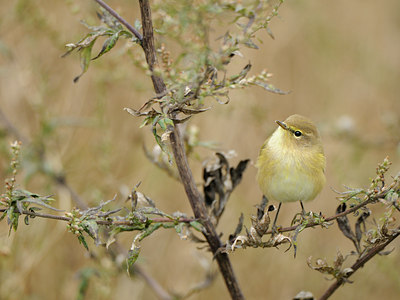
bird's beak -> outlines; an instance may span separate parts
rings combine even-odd
[[[289,130],[289,128],[285,123],[278,120],[274,121],[285,130]]]

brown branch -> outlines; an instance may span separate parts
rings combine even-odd
[[[68,222],[72,220],[70,217],[47,214],[35,212],[27,210],[21,211],[21,214],[29,216],[50,219],[64,221]],[[153,218],[147,220],[153,223],[176,223],[174,222],[183,223],[189,223],[197,220],[193,218],[180,218],[176,219],[166,218]],[[98,225],[111,226],[113,225],[118,226],[131,226],[137,224],[133,222],[128,220],[95,220]],[[8,209],[4,208],[0,208],[0,212],[4,212]]]
[[[140,5],[143,34],[142,47],[145,53],[146,61],[149,67],[149,70],[152,72],[156,66],[157,62],[154,41],[153,29],[151,13],[151,9],[149,3],[149,1],[145,0],[139,0]],[[162,78],[153,74],[151,76],[151,78],[153,83],[154,89],[157,95],[164,95],[167,90],[164,82]]]
[[[216,231],[207,214],[204,202],[196,186],[190,167],[189,167],[177,124],[173,127],[169,126],[171,132],[170,137],[171,144],[177,167],[189,201],[193,210],[195,217],[199,219],[205,228],[206,232],[204,233],[212,252],[216,259],[232,299],[244,299],[244,298],[237,281],[230,261],[226,253],[222,253],[218,250],[222,244]],[[143,31],[143,40],[142,45],[149,68],[152,72],[156,64],[156,53],[154,43],[154,39],[150,5],[148,0],[139,0],[140,6]],[[164,94],[166,91],[166,87],[162,78],[153,74],[151,77],[156,94]]]
[[[103,1],[101,0],[93,0],[96,2],[101,6],[113,16],[130,31],[135,35],[137,39],[141,42],[143,38],[141,34],[130,24],[115,11]]]
[[[345,281],[348,278],[355,273],[358,269],[362,267],[377,254],[378,254],[388,245],[395,239],[400,235],[400,227],[398,227],[391,236],[387,238],[387,240],[383,243],[369,250],[366,254],[361,256],[351,267],[352,271],[349,275],[344,278],[337,279],[325,292],[319,299],[320,300],[325,300],[329,298]]]
[[[197,188],[191,171],[189,167],[184,149],[179,132],[178,124],[174,129],[170,135],[171,143],[179,173],[191,206],[196,218],[200,219],[206,231],[205,236],[216,259],[219,265],[220,270],[224,278],[227,287],[231,295],[231,299],[244,299],[244,298],[237,281],[230,261],[228,255],[219,251],[222,244],[220,239],[207,213],[204,201]]]

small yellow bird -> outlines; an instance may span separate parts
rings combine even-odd
[[[278,210],[274,221],[273,228],[274,228],[282,202],[290,202],[299,201],[304,215],[304,210],[302,202],[313,200],[321,191],[326,181],[324,172],[326,163],[322,143],[318,130],[311,120],[300,115],[295,114],[287,118],[284,122],[276,121],[279,126],[273,133],[264,143],[261,149],[256,165],[258,169],[257,178],[258,183],[263,194],[267,199],[279,202]]]

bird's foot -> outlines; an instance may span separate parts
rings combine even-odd
[[[274,236],[279,234],[279,230],[283,229],[282,228],[282,226],[278,226],[275,224],[274,224],[271,229],[272,233],[271,237],[275,237]]]

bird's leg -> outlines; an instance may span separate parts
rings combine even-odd
[[[306,214],[302,201],[300,201],[300,203],[302,210],[302,216],[304,217]]]
[[[306,212],[303,205],[302,201],[299,201],[301,206],[301,212],[297,213],[296,213],[291,222],[291,224],[292,226],[298,223],[301,224],[306,218],[307,213]]]
[[[275,216],[271,230],[272,230],[272,236],[275,236],[273,235],[278,234],[278,232],[276,224],[277,220],[280,210],[282,202],[280,202],[278,206],[277,212]]]

